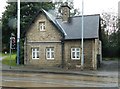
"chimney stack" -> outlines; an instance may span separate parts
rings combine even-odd
[[[72,8],[69,7],[67,2],[65,2],[64,5],[61,6],[60,11],[62,15],[62,21],[64,22],[68,22],[70,18],[70,9]]]

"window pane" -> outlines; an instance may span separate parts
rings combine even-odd
[[[79,51],[79,48],[76,48],[76,51]]]
[[[51,53],[47,52],[47,58],[50,58],[50,54]]]
[[[51,51],[54,51],[53,47],[52,49],[51,47]]]
[[[48,49],[47,47],[47,51],[50,51],[49,47]]]
[[[79,56],[79,52],[75,53]]]
[[[51,58],[54,58],[54,52],[51,53]]]
[[[77,54],[76,58],[80,58]]]
[[[45,26],[43,27],[44,29],[45,31]]]
[[[42,26],[40,26],[40,30],[42,30]]]
[[[39,52],[37,52],[37,58],[39,58]]]
[[[72,52],[72,58],[75,58],[75,52]]]
[[[35,58],[35,52],[33,52],[33,58]]]
[[[72,47],[72,51],[75,51],[74,47],[73,49]]]
[[[34,47],[32,50],[33,51],[35,51]]]
[[[77,58],[80,58],[79,52],[77,52],[76,55]]]
[[[36,51],[39,51],[39,48],[36,48]]]

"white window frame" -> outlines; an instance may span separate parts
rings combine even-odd
[[[71,59],[76,60],[80,60],[80,52],[80,48],[75,48],[71,48]],[[75,54],[75,58],[73,58],[73,52]],[[78,57],[79,55],[79,58],[77,58],[77,57],[77,53],[79,53]],[[79,49],[79,51],[77,50],[78,49]],[[74,49],[74,51],[72,50]]]
[[[40,53],[39,48],[32,48],[32,59],[38,59],[40,58]],[[35,53],[35,58],[33,56]],[[37,58],[38,55],[39,58]]]
[[[54,47],[47,47],[46,50],[46,59],[49,60],[54,60],[55,56]],[[48,59],[48,52],[49,54],[50,57]],[[52,56],[52,52],[54,56],[53,58]],[[49,48],[49,52],[48,50]],[[53,50],[52,51],[52,49],[53,49]]]
[[[45,21],[39,21],[38,24],[38,29],[41,31],[45,31],[46,28]]]

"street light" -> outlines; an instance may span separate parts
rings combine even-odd
[[[20,59],[20,0],[18,0],[17,5],[18,3],[17,7],[18,5],[17,14],[17,20],[18,18],[17,23],[17,65],[19,65]]]
[[[81,43],[82,52],[81,57],[81,69],[83,69],[84,65],[84,55],[83,51],[84,53],[83,42],[83,37],[84,25],[84,19],[83,15],[84,11],[84,0],[82,0],[82,27],[81,31],[82,29],[81,35],[82,33],[81,37],[82,35],[81,40],[82,38]]]

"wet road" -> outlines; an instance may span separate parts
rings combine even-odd
[[[117,87],[118,85],[118,80],[117,76],[113,77],[93,77],[89,76],[73,75],[69,75],[61,74],[63,75],[57,74],[42,74],[38,73],[40,74],[34,73],[13,73],[3,72],[2,75],[2,86],[13,87]]]

